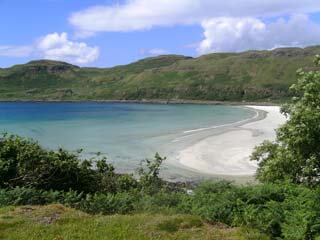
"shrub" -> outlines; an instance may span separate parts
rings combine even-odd
[[[86,195],[85,199],[82,200],[79,208],[84,211],[89,213],[96,214],[124,214],[132,212],[134,209],[134,204],[136,200],[134,196],[133,196],[128,193],[106,194],[101,194],[97,193],[93,195],[90,194]]]
[[[78,156],[61,149],[56,152],[43,149],[37,142],[12,135],[4,135],[1,141],[0,148],[0,187],[28,187],[47,190],[62,190],[66,191],[70,189],[80,191],[91,192],[97,190],[97,184],[95,184],[97,177],[92,168],[92,162],[87,160],[79,161]]]
[[[13,189],[0,189],[0,206],[21,205],[41,205],[43,204],[59,202],[62,197],[63,199],[63,196],[61,192],[55,191],[49,191],[39,190],[32,188],[17,187]]]
[[[136,209],[140,211],[155,212],[172,212],[176,213],[183,212],[183,213],[188,211],[183,211],[181,205],[184,201],[184,198],[188,196],[182,193],[172,192],[168,192],[164,190],[161,191],[155,194],[150,195],[148,194],[142,194],[140,195],[140,199],[137,203]]]
[[[159,176],[159,175],[162,165],[163,162],[166,158],[161,157],[157,152],[154,157],[153,161],[149,159],[146,159],[141,162],[141,166],[137,170],[139,177],[140,186],[141,188],[144,192],[152,194],[158,192],[163,186],[164,182]]]
[[[195,195],[193,196],[191,213],[202,216],[204,218],[210,221],[219,222],[227,224],[232,224],[233,220],[233,213],[234,213],[237,201],[237,188],[228,182],[205,182],[198,187],[195,191]]]
[[[286,194],[286,198],[283,204],[284,211],[284,220],[281,226],[283,234],[284,239],[296,240],[313,239],[320,234],[320,188],[313,190],[308,189],[300,186],[296,186]]]
[[[0,187],[7,188],[23,187],[47,190],[69,191],[69,189],[80,192],[89,193],[101,192],[108,193],[113,193],[130,190],[138,187],[136,179],[130,174],[122,175],[116,174],[112,165],[107,163],[105,156],[97,160],[94,158],[87,160],[80,160],[79,156],[62,149],[55,151],[47,150],[43,148],[35,141],[26,139],[18,136],[5,134],[1,140],[0,145]]]

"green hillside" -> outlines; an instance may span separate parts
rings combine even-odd
[[[238,101],[276,101],[285,99],[290,95],[288,88],[296,79],[295,74],[297,69],[302,67],[309,71],[313,66],[313,57],[320,52],[320,46],[303,48],[283,48],[270,51],[249,51],[241,53],[222,53],[205,55],[197,58],[186,57],[177,55],[166,55],[144,59],[131,64],[109,68],[82,68],[67,63],[47,60],[32,61],[26,64],[16,65],[10,68],[0,69],[0,100],[130,100],[155,99],[174,100],[178,99],[189,100]]]

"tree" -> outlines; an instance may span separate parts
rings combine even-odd
[[[257,147],[250,158],[258,162],[257,178],[263,182],[275,182],[287,180],[294,183],[303,183],[309,186],[314,186],[320,184],[320,71],[315,71],[305,72],[299,68],[297,75],[298,80],[296,84],[292,85],[290,89],[296,93],[291,102],[283,106],[281,110],[288,118],[287,122],[277,130],[277,136],[275,142],[266,141],[261,145]],[[314,62],[318,66],[320,66],[320,56],[317,55]]]

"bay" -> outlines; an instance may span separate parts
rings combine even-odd
[[[192,143],[183,141],[184,136],[203,131],[207,129],[226,125],[252,118],[256,113],[244,107],[230,106],[202,105],[188,104],[149,104],[106,102],[1,102],[0,107],[0,131],[19,135],[39,141],[42,146],[54,150],[61,147],[71,151],[75,151],[80,148],[84,149],[83,157],[92,157],[96,152],[100,152],[108,158],[120,172],[131,171],[136,168],[141,160],[145,158],[150,158],[157,152],[164,156],[174,156],[175,152]]]

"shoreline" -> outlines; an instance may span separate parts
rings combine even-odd
[[[184,167],[202,174],[207,174],[215,176],[253,176],[257,168],[257,164],[248,160],[255,146],[259,145],[265,140],[275,140],[275,129],[285,122],[286,118],[280,113],[280,107],[276,106],[246,105],[245,107],[257,112],[258,115],[241,123],[237,123],[221,132],[206,137],[192,145],[180,151],[177,155],[176,160]]]
[[[25,103],[84,103],[88,102],[97,103],[125,103],[148,104],[188,104],[211,105],[219,105],[242,106],[248,106],[246,105],[255,106],[278,106],[279,104],[271,102],[259,102],[229,101],[221,101],[201,100],[197,100],[177,99],[173,100],[155,99],[132,100],[54,100],[56,99],[48,100],[17,100],[19,99],[13,100],[1,100],[0,98],[0,103],[20,103],[18,102]]]
[[[243,129],[246,125],[262,121],[268,117],[268,111],[264,111],[267,109],[258,109],[261,107],[261,103],[254,103],[254,105],[250,105],[246,102],[242,102],[242,104],[235,102],[226,102],[190,100],[170,101],[130,101],[124,100],[120,101],[108,100],[106,101],[25,101],[6,101],[4,102],[56,103],[73,103],[86,103],[94,102],[101,103],[105,102],[110,103],[125,103],[158,104],[177,104],[216,105],[237,106],[240,108],[246,108],[253,112],[252,117],[233,123],[217,126],[208,127],[196,129],[192,129],[185,131],[171,142],[175,144],[181,140],[181,143],[177,143],[178,148],[174,149],[166,154],[166,156],[171,158],[168,163],[172,166],[177,167],[176,170],[186,170],[186,173],[190,171],[196,176],[230,177],[233,176],[252,176],[252,171],[248,173],[248,168],[252,169],[252,166],[244,168],[242,172],[237,171],[237,163],[236,161],[233,167],[227,164],[224,168],[221,160],[217,163],[220,164],[220,169],[212,165],[209,159],[216,155],[210,153],[211,144],[215,145],[213,138],[219,141],[227,135],[232,140],[240,135],[240,139],[244,135],[249,139],[249,134],[254,135],[258,133],[259,129],[253,130]],[[220,153],[226,151],[239,156],[239,153],[232,151],[232,146],[226,149],[227,143],[215,148],[215,151]],[[272,104],[269,103],[267,107],[280,108]],[[241,139],[241,142],[246,142],[246,139]],[[182,157],[177,155],[186,153]],[[228,157],[232,159],[232,155]],[[226,157],[221,159],[226,159]]]

